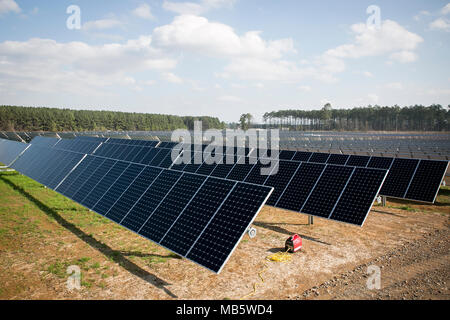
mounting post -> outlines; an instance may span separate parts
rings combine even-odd
[[[308,218],[308,225],[313,225],[314,223],[314,216],[309,215]]]
[[[386,205],[386,196],[381,196],[382,198],[382,206],[385,207]]]

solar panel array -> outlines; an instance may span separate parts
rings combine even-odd
[[[12,164],[12,168],[132,231],[216,273],[220,271],[273,190],[269,187],[176,171],[119,160],[41,146],[33,144]],[[75,143],[68,147],[81,148]]]
[[[332,164],[361,167],[383,169],[388,169],[389,173],[380,191],[380,195],[396,198],[425,202],[434,203],[441,184],[447,170],[449,161],[418,159],[351,155],[337,154],[316,153],[300,151],[294,152],[293,155],[282,150],[279,157],[296,161],[300,160],[310,162]],[[251,151],[250,155],[256,157],[259,151],[255,149]]]
[[[382,169],[388,169],[389,173],[380,191],[380,195],[397,198],[432,203],[434,203],[441,184],[447,170],[448,165],[448,161],[416,159],[410,159],[386,157],[354,155],[319,153],[301,151],[281,150],[279,153],[279,159],[284,160],[332,164],[340,165]],[[230,154],[244,154],[253,157],[257,157],[267,153],[270,155],[272,151],[245,148],[229,147],[225,149],[225,153]],[[154,146],[158,143],[155,141],[120,139],[109,139],[103,141],[104,145],[109,144],[122,144],[138,146]],[[181,170],[192,172],[200,171],[198,173],[209,175],[213,166],[206,166],[202,167],[198,165],[189,165]],[[214,176],[218,176],[220,170],[221,172],[220,177],[225,178],[231,169],[230,165],[225,164],[216,169]],[[162,142],[157,145],[158,148],[170,149],[179,145],[174,142]],[[170,153],[165,160],[164,165],[154,163],[151,165],[170,167],[171,163]],[[112,154],[108,153],[109,157],[125,160],[117,154]],[[193,151],[197,147],[193,145],[185,145]],[[240,181],[241,179],[234,178],[234,174],[227,178]],[[203,150],[207,147],[207,145],[197,146]],[[122,156],[132,149],[123,150]],[[161,153],[159,157],[153,161],[162,160],[159,158],[165,153]],[[248,166],[241,168],[243,170],[250,168]],[[427,176],[434,177],[428,180]],[[87,139],[85,137],[74,139]],[[105,138],[92,138],[95,139],[107,139]],[[128,158],[127,161],[135,161]],[[256,179],[253,183],[259,183]],[[121,149],[118,145],[116,149]],[[273,202],[269,199],[269,204]],[[135,148],[136,151],[141,149]],[[132,151],[129,156],[133,155]]]
[[[293,176],[301,166],[307,166],[302,162],[282,160],[275,163],[279,173],[272,175],[261,175],[261,170],[266,165],[250,157],[233,155],[239,152],[244,154],[250,150],[240,150],[236,148],[230,148],[226,150],[230,154],[211,154],[197,164],[194,161],[196,156],[202,156],[202,152],[192,152],[189,164],[183,163],[173,164],[172,151],[176,152],[176,143],[159,145],[156,148],[136,145],[132,143],[121,144],[113,143],[109,140],[99,146],[95,152],[96,156],[163,168],[168,168],[187,173],[193,173],[216,178],[225,178],[231,180],[274,187],[274,191],[266,204],[289,210],[306,213],[321,217],[359,225],[363,224],[386,175],[386,170],[363,168],[353,177],[353,173],[343,176],[336,173],[350,167],[324,165],[319,169],[329,171],[334,169],[335,175],[316,176],[314,181],[333,185],[333,191],[329,188],[315,188],[315,184],[311,186],[301,184],[310,174],[310,170],[300,170],[303,175]],[[355,193],[355,197],[365,204],[361,205],[347,209],[347,215],[352,215],[352,218],[338,218],[334,213],[335,205],[343,206],[339,203],[342,195],[347,195],[346,186],[359,177],[364,173],[369,176],[378,176],[360,187],[367,191],[368,197],[361,198]],[[306,187],[312,199],[305,198],[300,208],[292,204],[283,197],[293,197],[292,192],[297,193],[304,192]],[[314,202],[317,197],[330,204],[319,212],[310,203]],[[210,159],[215,156],[220,159],[217,164]],[[197,146],[201,150],[207,146]],[[231,156],[231,163],[226,159]],[[291,182],[295,189],[290,187]],[[290,192],[284,193],[289,188]],[[344,183],[339,184],[343,179]],[[173,148],[164,148],[166,146]]]
[[[29,147],[29,145],[24,143],[13,141],[12,140],[0,139],[0,162],[6,165],[6,166],[10,166],[13,161],[24,151]]]

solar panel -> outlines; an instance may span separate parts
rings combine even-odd
[[[393,158],[383,157],[371,157],[369,163],[368,161],[367,167],[372,168],[386,169],[390,169],[393,161],[394,160]]]
[[[307,161],[311,158],[312,154],[313,153],[309,152],[297,151],[292,160],[296,161],[309,162]]]
[[[19,155],[26,150],[29,146],[30,145],[10,140],[0,139],[0,162],[6,165],[6,166],[10,166]]]
[[[448,167],[448,161],[441,161],[421,160],[418,166],[414,176],[406,193],[403,198],[417,200],[426,202],[430,202],[434,203],[441,184]]]
[[[326,218],[330,216],[331,212],[346,184],[355,169],[351,167],[328,165],[323,172],[316,185],[311,192],[304,206],[300,211],[304,213]]]
[[[270,194],[273,188],[176,171],[74,152],[31,145],[16,162],[17,167],[47,186],[115,222],[215,272],[219,272]],[[215,227],[218,220],[224,220],[235,228],[225,235]],[[217,240],[220,249],[203,254],[199,258],[199,253],[212,239]],[[212,233],[214,238],[204,237]]]
[[[32,144],[41,146],[46,147],[52,147],[60,140],[59,138],[45,137],[39,136],[37,136],[33,138],[30,143]]]
[[[309,195],[325,168],[325,164],[310,163],[302,162],[300,166],[287,187],[283,192],[275,206],[281,208],[293,211],[299,212],[303,206]]]
[[[269,176],[265,182],[265,185],[269,186],[274,187],[274,191],[273,191],[271,196],[266,203],[268,205],[274,206],[278,201],[281,195],[289,183],[299,167],[300,163],[296,162],[279,160],[278,165],[278,170],[277,174],[273,174]]]
[[[237,183],[233,189],[209,223],[196,240],[191,249],[187,252],[185,256],[197,262],[215,272],[220,272],[248,228],[255,218],[255,212],[259,212],[262,204],[266,201],[270,194],[269,189],[263,190],[260,186]]]
[[[313,154],[309,160],[308,161],[308,162],[325,163],[326,163],[330,155],[331,154],[321,153],[313,153]]]
[[[327,165],[328,164],[345,165],[347,162],[350,156],[349,155],[341,154],[331,154],[327,161]]]
[[[367,156],[351,155],[348,160],[346,164],[348,166],[353,166],[366,167],[370,159],[371,158]]]
[[[373,203],[379,192],[380,187],[385,179],[387,172],[383,170],[371,169],[356,168],[334,209],[329,217],[330,219],[362,226],[368,214]]]
[[[380,194],[386,196],[399,198],[403,198],[408,188],[410,182],[412,178],[419,163],[419,160],[412,159],[408,159],[396,158],[393,163],[384,184],[380,191]]]

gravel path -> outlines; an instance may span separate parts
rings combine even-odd
[[[304,291],[297,299],[392,299],[396,300],[407,299],[450,299],[449,281],[450,277],[450,229],[448,228],[429,233],[421,239],[410,242],[390,252],[352,270],[335,277],[317,286]],[[372,265],[379,266],[381,273],[381,289],[368,290],[367,286],[368,279],[372,279],[372,273],[368,274],[368,268]]]

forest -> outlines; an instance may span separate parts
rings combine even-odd
[[[194,117],[188,116],[184,117],[171,115],[120,112],[108,111],[99,111],[79,110],[37,107],[0,106],[0,130],[5,131],[86,131],[103,131],[107,130],[122,131],[163,131],[179,129],[193,129],[195,120],[202,120],[204,130],[211,128],[223,129],[226,125],[217,118],[204,116]]]
[[[326,104],[322,109],[309,111],[292,109],[290,110],[282,110],[265,113],[263,119],[266,128],[283,128],[291,130],[325,130],[348,131],[450,131],[450,106],[444,107],[440,105],[436,104],[428,106],[416,105],[407,107],[391,106],[375,106],[361,107],[349,109],[332,109],[331,104]]]

